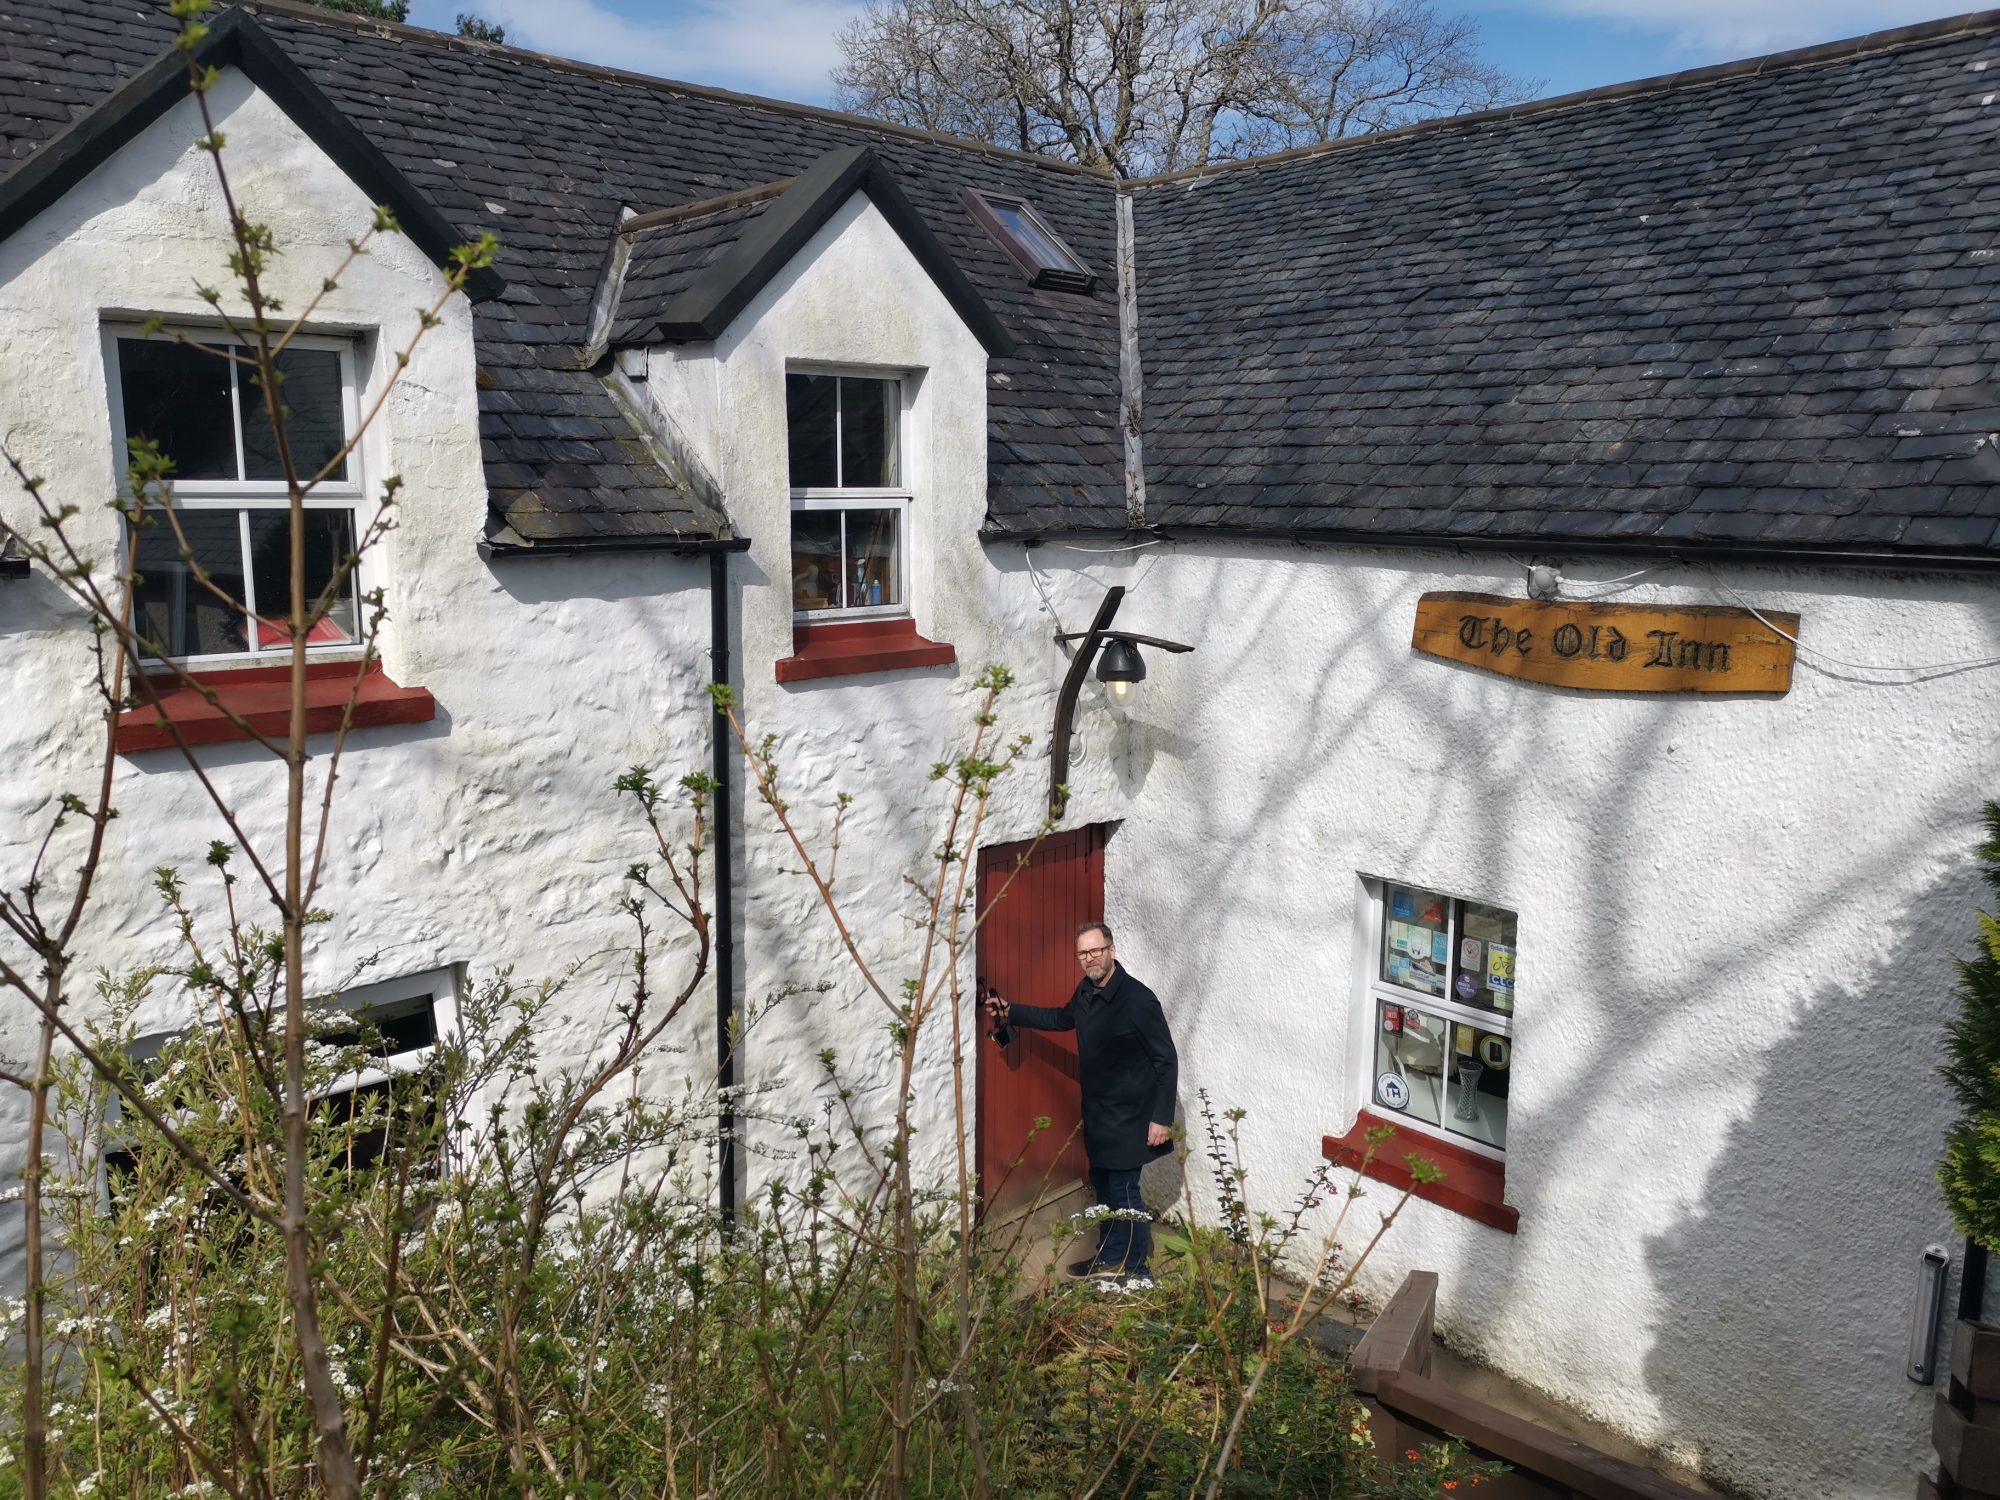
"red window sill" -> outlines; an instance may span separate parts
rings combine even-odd
[[[288,737],[290,727],[290,670],[288,666],[197,673],[195,679],[219,701],[211,703],[200,688],[181,685],[174,679],[153,679],[159,686],[159,705],[145,704],[120,714],[116,730],[116,749],[122,753],[173,748],[177,742],[169,722],[183,744],[200,745],[244,740],[250,737],[224,713],[224,708],[247,722],[258,733],[271,738]],[[433,721],[437,707],[431,693],[420,687],[401,687],[389,679],[378,665],[370,669],[355,689],[355,666],[349,662],[308,665],[306,686],[307,728],[312,734],[337,732],[351,692],[355,693],[350,726],[357,728]]]
[[[1365,1175],[1399,1189],[1413,1189],[1414,1196],[1509,1233],[1518,1232],[1519,1212],[1504,1202],[1504,1164],[1433,1136],[1398,1129],[1395,1137],[1377,1149]],[[1382,1126],[1395,1127],[1396,1121],[1363,1110],[1346,1136],[1323,1136],[1323,1156],[1345,1167],[1360,1168],[1368,1150],[1367,1131]],[[1403,1159],[1412,1154],[1432,1160],[1446,1174],[1442,1182],[1414,1184]]]
[[[912,620],[906,618],[794,626],[794,655],[775,662],[776,679],[783,683],[956,663],[956,652],[951,644],[931,641],[919,635]]]

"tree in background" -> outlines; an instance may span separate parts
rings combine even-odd
[[[313,4],[329,10],[371,18],[396,22],[407,21],[410,0],[308,0]]]
[[[334,11],[394,22],[407,22],[411,0],[308,0],[313,4]],[[506,37],[504,26],[486,20],[473,13],[457,13],[456,28],[458,36],[495,44],[504,44]]]
[[[2000,1247],[2000,920],[1985,912],[1979,912],[1979,944],[1973,958],[1957,960],[1959,1016],[1947,1026],[1948,1060],[1941,1071],[1959,1105],[1960,1117],[1947,1134],[1945,1157],[1939,1168],[1940,1189],[1957,1229],[1977,1246]],[[1977,852],[1989,887],[2000,897],[2000,803],[1988,802],[1984,812],[1987,837]]]
[[[1441,16],[1422,0],[872,0],[839,34],[846,59],[832,71],[838,107],[915,127],[965,136],[1134,176],[1244,158],[1521,100],[1532,88],[1480,59],[1474,22]]]

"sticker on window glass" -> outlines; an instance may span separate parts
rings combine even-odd
[[[1428,899],[1424,908],[1422,920],[1427,923],[1440,924],[1444,923],[1444,916],[1441,898],[1432,896]]]
[[[1410,964],[1406,956],[1399,955],[1391,958],[1389,962],[1389,980],[1393,983],[1408,985]]]
[[[1459,1024],[1454,1027],[1454,1048],[1458,1054],[1469,1057],[1474,1054],[1475,1036],[1474,1028],[1470,1025]]]
[[[1484,948],[1481,940],[1473,937],[1463,937],[1460,942],[1459,965],[1461,969],[1477,972],[1483,965]]]
[[[1487,977],[1488,986],[1495,991],[1511,993],[1514,987],[1514,949],[1496,943],[1488,946]]]
[[[1468,935],[1487,941],[1502,941],[1505,937],[1501,921],[1497,917],[1468,908],[1464,915],[1463,928]]]
[[[1398,1111],[1406,1110],[1409,1100],[1409,1088],[1405,1079],[1397,1072],[1384,1072],[1377,1077],[1377,1097],[1385,1106]]]
[[[1506,1039],[1497,1035],[1488,1034],[1482,1037],[1479,1048],[1480,1060],[1487,1069],[1498,1072],[1506,1070],[1511,1060],[1510,1048]]]
[[[1460,999],[1469,1002],[1476,996],[1478,989],[1477,982],[1472,974],[1461,971],[1454,983],[1455,992]]]
[[[1449,938],[1445,932],[1440,931],[1430,934],[1430,956],[1433,962],[1439,965],[1443,965],[1449,962]]]
[[[1406,891],[1399,890],[1394,893],[1392,900],[1393,915],[1398,918],[1411,918],[1416,914],[1412,894]]]

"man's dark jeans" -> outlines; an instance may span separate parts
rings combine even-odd
[[[1147,1276],[1151,1242],[1150,1226],[1146,1220],[1116,1217],[1104,1219],[1095,1260],[1099,1265],[1121,1270],[1127,1277]],[[1140,1169],[1126,1170],[1092,1170],[1091,1177],[1099,1202],[1109,1209],[1146,1212],[1140,1190]]]

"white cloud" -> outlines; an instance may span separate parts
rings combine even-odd
[[[829,96],[828,70],[840,59],[836,31],[861,8],[857,0],[687,0],[630,7],[634,14],[623,14],[598,0],[456,0],[460,7],[504,26],[511,45],[658,76],[817,103]],[[411,20],[451,29],[451,4],[420,6]]]
[[[1962,13],[1964,4],[1935,0],[1531,0],[1520,8],[1660,34],[1675,54],[1674,63],[1719,61],[1810,45]]]

